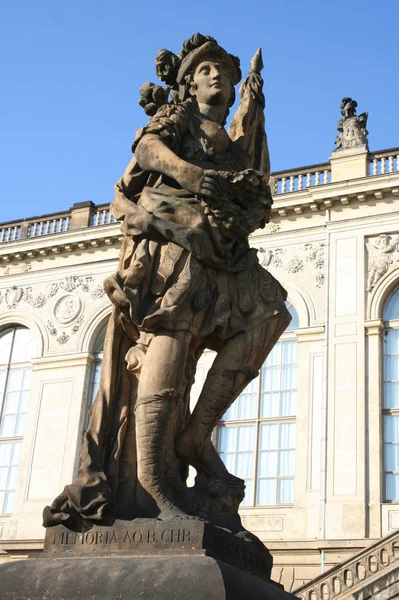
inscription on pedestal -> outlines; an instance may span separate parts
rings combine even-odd
[[[202,527],[189,527],[177,524],[166,524],[153,520],[153,527],[148,527],[148,522],[129,522],[117,521],[112,527],[96,526],[84,533],[72,531],[62,526],[58,526],[47,530],[44,549],[48,552],[78,552],[83,550],[94,551],[124,551],[129,550],[155,553],[158,547],[164,551],[168,549],[179,550],[202,548]]]
[[[80,546],[86,547],[91,546],[111,547],[114,545],[121,549],[126,549],[133,546],[137,547],[141,545],[168,544],[184,544],[192,541],[194,537],[191,531],[185,528],[179,529],[143,530],[138,529],[121,531],[112,531],[108,530],[102,531],[98,529],[93,530],[83,533],[79,533],[67,530],[65,531],[57,531],[58,527],[52,531],[53,535],[49,536],[51,540],[49,544],[58,548],[63,546],[65,547]],[[45,550],[51,550],[49,547]]]
[[[245,541],[230,533],[204,522],[187,520],[172,522],[164,522],[152,519],[129,521],[117,521],[111,526],[95,526],[87,532],[74,532],[61,525],[46,530],[44,552],[74,556],[85,555],[99,555],[120,554],[136,556],[183,555],[209,555],[222,561],[269,580],[272,566],[272,558],[268,551],[254,543]]]

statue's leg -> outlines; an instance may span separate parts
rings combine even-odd
[[[200,396],[186,427],[176,441],[176,452],[178,456],[196,468],[210,476],[225,479],[233,479],[218,454],[211,440],[213,430],[225,412],[253,378],[257,376],[259,370],[267,356],[287,326],[289,320],[285,313],[271,318],[255,328],[228,340],[218,354],[208,374]]]
[[[136,408],[135,412],[136,417],[137,468],[139,481],[143,487],[154,499],[160,511],[159,519],[189,518],[173,501],[169,496],[165,475],[167,468],[166,459],[169,448],[173,447],[178,413],[178,405],[181,401],[186,383],[185,366],[191,335],[185,332],[177,332],[173,334],[166,333],[155,335],[150,344],[140,375]]]

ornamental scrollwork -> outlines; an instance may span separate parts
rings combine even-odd
[[[89,276],[85,277],[73,276],[68,276],[58,282],[54,282],[44,291],[35,292],[34,287],[30,286],[23,287],[17,286],[13,286],[5,290],[5,298],[6,304],[9,309],[15,309],[21,300],[35,309],[40,309],[45,306],[49,299],[54,297],[61,292],[65,292],[69,293],[78,289],[84,293],[90,295],[91,300],[96,300],[102,298],[105,294],[103,287],[95,281],[93,277]],[[0,305],[3,300],[3,294],[0,290]],[[26,271],[30,270],[29,264],[25,265]]]

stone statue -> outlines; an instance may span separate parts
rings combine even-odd
[[[363,113],[357,116],[356,113],[357,102],[350,98],[344,97],[340,106],[342,116],[339,121],[337,128],[340,134],[335,138],[336,150],[346,149],[363,145],[368,145],[368,132],[366,128],[367,125],[368,113]]]
[[[152,118],[137,134],[133,146],[134,156],[117,185],[111,211],[121,222],[124,236],[117,273],[107,278],[103,286],[114,306],[106,334],[100,388],[91,410],[91,419],[81,450],[81,466],[76,481],[67,487],[44,512],[44,526],[61,523],[71,528],[123,519],[151,517],[163,520],[204,519],[238,533],[242,530],[237,512],[244,495],[244,481],[229,473],[211,441],[212,431],[227,409],[254,377],[290,320],[284,288],[258,263],[257,250],[249,248],[248,235],[268,222],[272,201],[268,181],[270,167],[264,123],[260,49],[240,90],[241,102],[227,134],[224,127],[241,75],[239,60],[224,50],[213,37],[196,34],[186,41],[178,56],[166,50],[158,51],[155,70],[165,86],[148,83],[141,88],[140,104]],[[189,396],[199,358],[207,347],[217,353],[192,414],[189,408]],[[189,464],[197,470],[196,485],[190,489],[186,484]]]
[[[380,234],[374,241],[366,244],[369,255],[367,290],[370,293],[372,290],[380,280],[388,271],[393,264],[399,262],[399,255],[398,248],[399,238],[393,238],[386,234]]]

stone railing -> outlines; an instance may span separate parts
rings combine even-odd
[[[46,219],[46,218],[27,223],[27,237],[32,238],[39,237],[45,235],[54,234],[68,231],[70,228],[71,218],[70,214],[67,214],[51,219]]]
[[[11,225],[6,225],[0,228],[0,243],[4,243],[14,241],[20,239],[21,235],[21,224],[15,224],[17,225],[9,224]]]
[[[399,148],[395,148],[377,152],[369,154],[369,175],[373,176],[396,172],[399,172]]]
[[[109,204],[97,206],[90,202],[81,203],[75,204],[70,211],[62,213],[58,213],[41,217],[12,222],[10,223],[0,224],[0,245],[11,242],[28,238],[36,238],[44,236],[57,234],[84,227],[92,227],[111,224],[117,221],[111,214]]]
[[[113,216],[108,205],[104,206],[106,207],[101,208],[97,207],[97,210],[93,213],[91,221],[91,225],[94,226],[103,225],[118,222]]]
[[[277,195],[293,192],[300,191],[312,186],[323,185],[331,182],[331,167],[329,163],[324,163],[316,165],[285,171],[276,172],[272,174],[270,182],[272,194]]]
[[[43,236],[58,234],[86,227],[92,227],[112,224],[117,221],[111,214],[108,204],[95,206],[92,202],[81,202],[73,205],[70,211],[47,215],[40,217],[0,224],[0,245],[28,238],[37,238]],[[315,165],[272,173],[270,180],[272,192],[275,197],[294,192],[299,192],[310,187],[331,183],[331,163],[322,163]],[[369,154],[369,175],[372,176],[399,172],[399,148],[395,148]]]
[[[389,535],[337,566],[331,569],[314,580],[298,589],[294,593],[301,600],[338,600],[352,597],[351,594],[367,585],[384,573],[399,566],[399,530]]]

